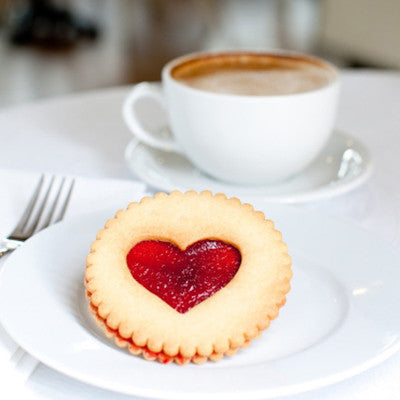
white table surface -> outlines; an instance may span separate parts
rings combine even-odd
[[[131,175],[124,163],[123,151],[132,137],[121,118],[121,103],[130,88],[115,88],[34,103],[0,111],[0,168],[76,175],[88,177],[130,179]],[[367,71],[343,71],[341,99],[336,127],[362,141],[370,148],[376,169],[370,180],[361,187],[342,196],[301,206],[351,221],[377,234],[393,245],[400,255],[400,74],[395,72]],[[398,398],[400,391],[400,354],[396,354],[384,363],[349,380],[313,392],[290,397],[291,400],[329,399],[389,399]],[[132,398],[91,387],[66,377],[40,364],[26,383],[26,388],[41,398],[78,399],[125,399]],[[0,397],[6,394],[0,383]],[[7,191],[3,188],[0,195],[5,196]]]

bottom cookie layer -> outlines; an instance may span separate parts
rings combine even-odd
[[[233,355],[238,351],[239,347],[233,347],[224,353],[213,353],[208,356],[203,356],[196,354],[192,357],[184,357],[181,355],[171,356],[162,352],[155,353],[149,350],[147,346],[137,346],[132,339],[124,338],[120,335],[118,331],[108,326],[106,320],[99,315],[98,309],[90,300],[90,292],[87,292],[87,296],[89,300],[90,309],[95,317],[97,322],[104,330],[107,337],[113,338],[118,347],[122,348],[127,347],[131,354],[136,355],[140,355],[145,359],[151,361],[157,361],[166,364],[174,362],[180,365],[184,365],[190,362],[198,364],[206,362],[207,360],[216,361],[220,360],[223,356],[227,355],[229,356]],[[250,340],[248,340],[240,347],[246,347],[250,345]]]

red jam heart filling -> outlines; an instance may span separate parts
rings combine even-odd
[[[183,251],[171,243],[162,241],[152,240],[143,241],[135,245],[129,252],[127,256],[127,265],[134,279],[177,311],[184,313],[214,294],[228,284],[238,271],[241,261],[241,254],[237,248],[220,240],[211,240],[207,239],[198,241],[192,244]]]

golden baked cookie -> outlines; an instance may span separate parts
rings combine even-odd
[[[146,197],[138,203],[131,203],[126,210],[120,210],[98,233],[87,259],[85,284],[92,312],[109,337],[113,337],[118,346],[128,347],[132,354],[141,354],[145,359],[184,364],[191,361],[196,363],[219,359],[226,355],[232,355],[241,347],[245,347],[266,328],[286,301],[285,295],[290,290],[291,260],[281,235],[262,212],[257,212],[248,204],[243,204],[236,198],[228,199],[222,194],[213,195],[208,190],[199,194],[192,191],[182,193],[175,191],[170,194],[158,193],[154,198]]]

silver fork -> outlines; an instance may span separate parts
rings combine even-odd
[[[73,178],[68,186],[64,176],[61,180],[57,187],[55,176],[50,177],[50,183],[46,184],[45,176],[42,175],[34,192],[22,216],[11,234],[0,242],[0,256],[17,248],[27,239],[37,232],[47,227],[53,223],[57,222],[63,219],[70,200],[75,181]],[[29,378],[40,362],[31,356],[15,343],[9,343],[8,347],[11,355],[10,362],[14,367],[17,373],[23,381]],[[50,195],[55,191],[55,197]]]
[[[75,181],[74,178],[70,183],[65,196],[61,203],[61,197],[67,187],[65,177],[63,177],[58,187],[54,200],[50,203],[50,195],[54,189],[55,185],[55,178],[53,175],[46,189],[44,174],[42,175],[36,188],[22,216],[11,234],[0,242],[0,257],[18,247],[26,240],[39,231],[47,227],[53,223],[61,221],[65,214],[68,204],[70,200]],[[56,209],[60,209],[56,217]],[[44,190],[44,196],[40,196]]]

